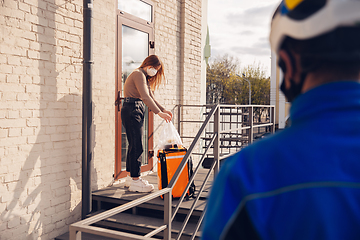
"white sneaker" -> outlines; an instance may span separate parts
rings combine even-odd
[[[125,187],[129,188],[133,180],[128,174],[125,180],[124,187]],[[143,179],[144,183],[145,181],[147,185],[148,183],[148,181],[147,181]]]
[[[132,181],[128,190],[134,192],[150,192],[154,190],[154,186],[153,185],[148,183],[149,182],[140,178],[137,180],[132,180]]]
[[[132,181],[133,181],[131,177],[128,175],[127,174],[127,178],[126,176],[124,187],[128,187],[126,188],[130,187]]]

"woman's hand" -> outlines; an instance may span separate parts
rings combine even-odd
[[[170,111],[168,111],[164,109],[163,112],[169,114],[171,117],[170,122],[173,116],[172,112]]]
[[[167,114],[169,113],[162,112],[160,112],[157,114],[167,122],[170,122],[172,118],[172,115]]]

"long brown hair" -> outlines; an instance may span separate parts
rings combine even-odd
[[[151,66],[155,68],[156,68],[159,66],[161,66],[157,72],[157,74],[148,80],[153,91],[154,90],[161,84],[161,83],[165,77],[164,72],[164,68],[163,64],[157,55],[150,55],[143,61],[140,67],[141,68]]]

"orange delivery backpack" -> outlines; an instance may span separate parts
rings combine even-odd
[[[187,151],[187,149],[183,147],[178,147],[175,143],[175,145],[168,146],[167,145],[165,149],[159,150],[157,155],[158,159],[157,169],[158,171],[158,184],[159,190],[163,189],[163,188],[167,187],[179,166],[185,155]],[[172,198],[180,198],[184,191],[193,173],[192,159],[190,159],[184,168],[179,177],[172,191]],[[195,187],[194,183],[192,183],[189,188],[186,195],[187,200],[190,197],[194,197]],[[163,198],[163,196],[160,197]]]

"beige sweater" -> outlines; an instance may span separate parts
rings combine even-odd
[[[149,108],[152,111],[156,114],[157,114],[161,111],[165,110],[155,99],[153,93],[150,88],[150,86],[147,80],[146,79],[146,75],[147,75],[145,71],[141,69],[135,69],[127,78],[124,85],[124,97],[128,97],[137,98],[141,99]]]

